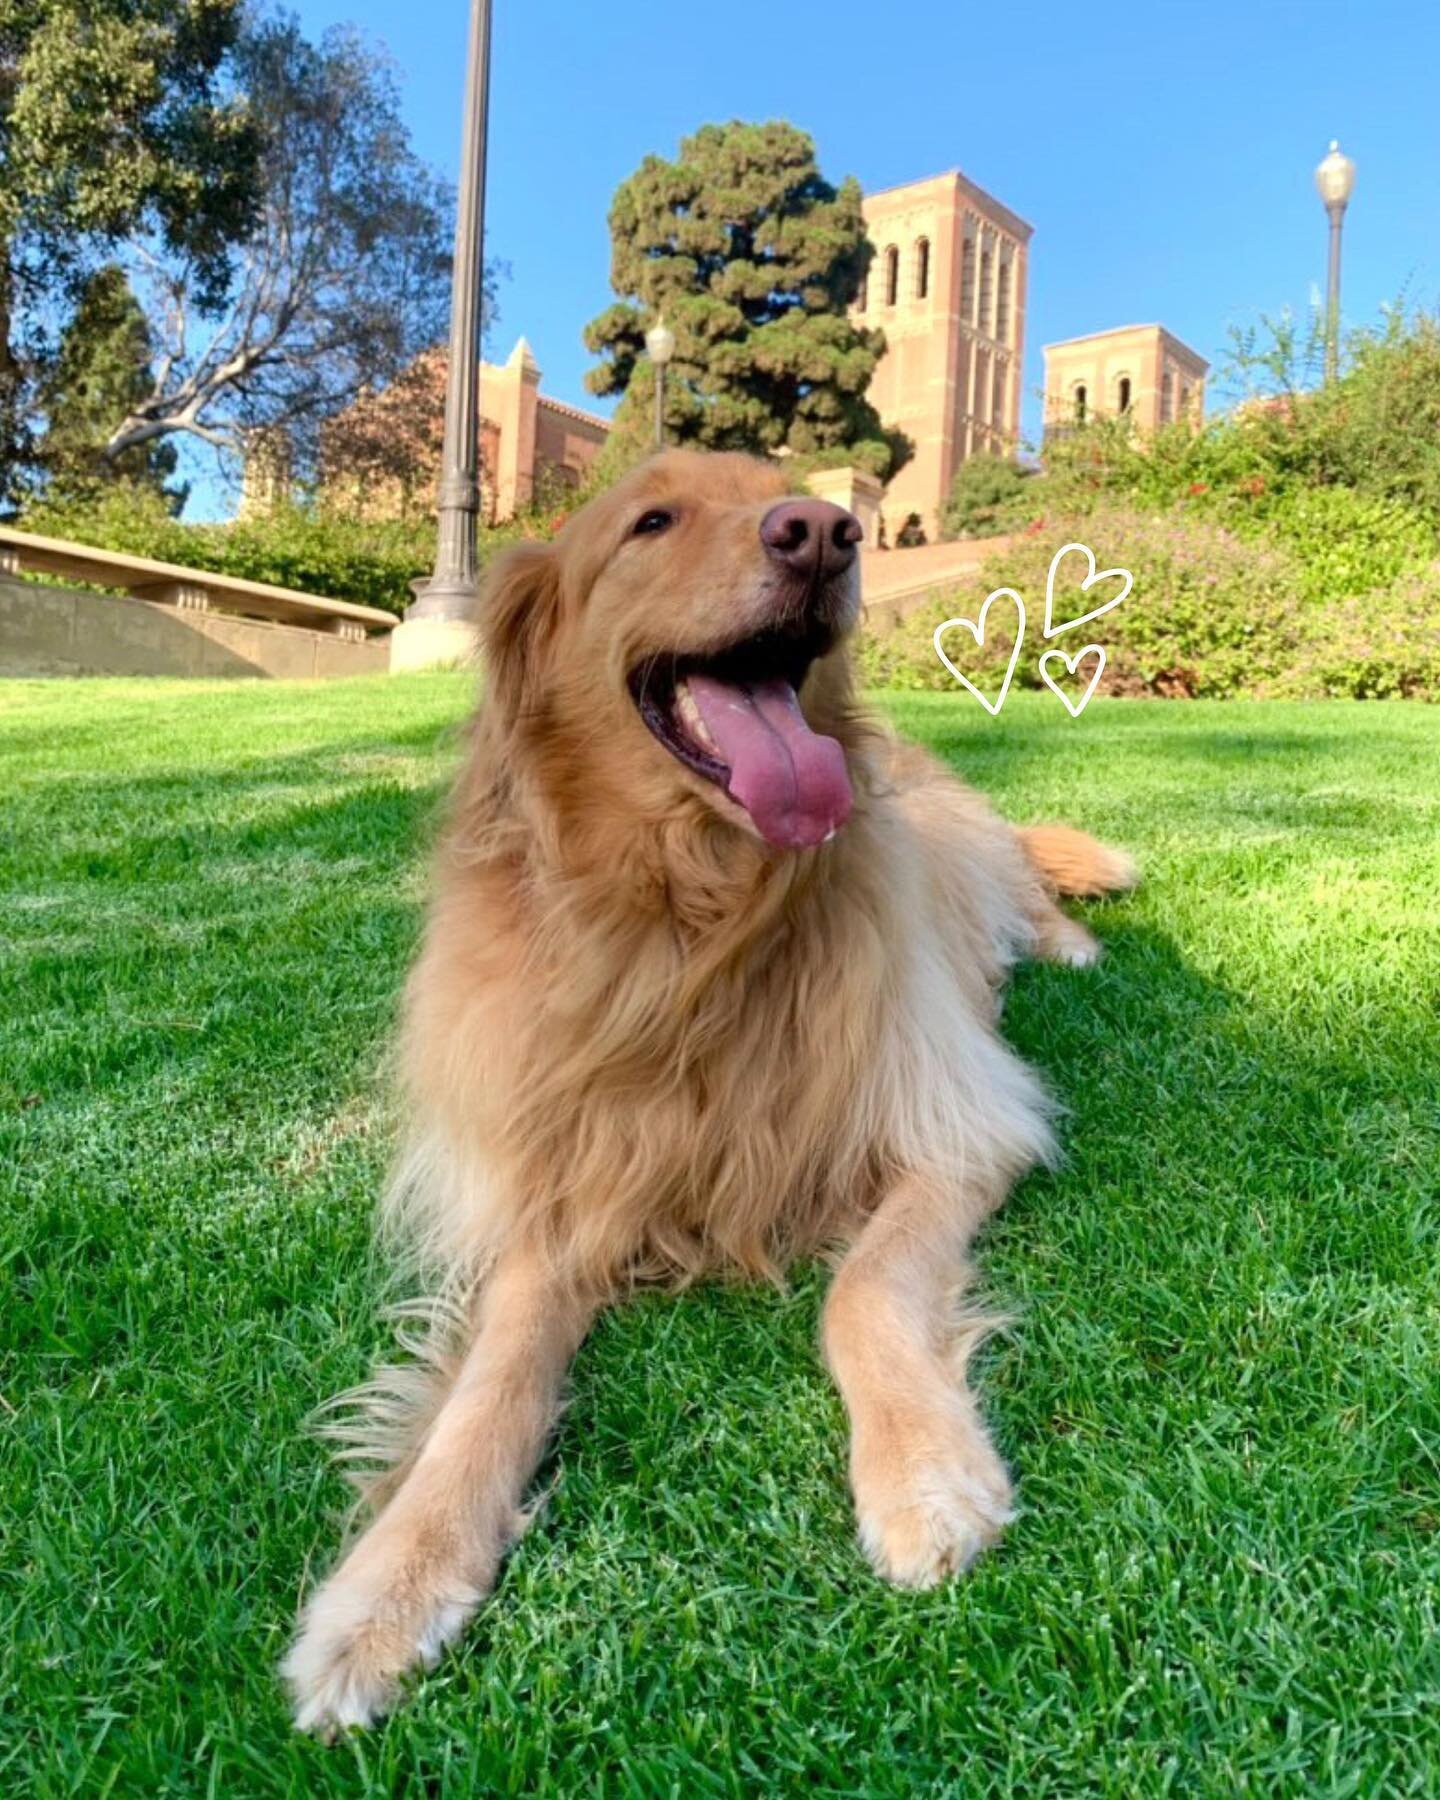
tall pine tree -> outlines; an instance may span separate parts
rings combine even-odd
[[[612,286],[621,299],[585,327],[585,345],[605,360],[586,377],[592,393],[623,395],[606,461],[622,463],[649,446],[655,375],[645,351],[645,334],[661,313],[677,340],[664,391],[666,439],[708,448],[801,454],[840,453],[884,478],[903,460],[909,445],[883,427],[864,393],[885,346],[882,332],[858,328],[848,316],[872,254],[864,229],[859,185],[850,177],[834,188],[819,172],[810,136],[784,122],[706,125],[683,142],[675,163],[653,155],[618,189],[611,208]]]
[[[108,263],[85,280],[75,309],[41,384],[40,402],[46,421],[36,452],[47,500],[80,500],[104,484],[127,483],[161,494],[177,512],[188,490],[166,487],[179,459],[175,446],[167,440],[150,440],[106,461],[103,452],[112,431],[151,390],[152,333],[144,313],[121,267]]]

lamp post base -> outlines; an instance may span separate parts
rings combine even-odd
[[[423,618],[403,620],[390,634],[390,674],[401,674],[430,669],[473,667],[478,647],[478,634],[474,624],[462,618]]]

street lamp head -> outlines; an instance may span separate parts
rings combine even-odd
[[[675,338],[673,333],[664,323],[662,313],[655,324],[647,333],[645,340],[647,351],[652,362],[662,368],[671,360],[675,347]]]
[[[1353,193],[1355,174],[1355,164],[1339,150],[1338,141],[1332,139],[1328,153],[1314,171],[1317,188],[1327,209],[1344,209]]]

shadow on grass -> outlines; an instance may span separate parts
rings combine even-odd
[[[1394,1155],[1395,1085],[1421,1054],[1417,1032],[1398,1018],[1388,1043],[1318,1041],[1281,1006],[1265,1007],[1198,970],[1165,932],[1135,918],[1127,902],[1086,909],[1108,952],[1094,972],[1031,964],[1017,973],[1003,1030],[1061,1103],[1062,1166],[1025,1179],[978,1242],[979,1291],[1018,1322],[979,1357],[978,1376],[1005,1448],[1042,1494],[1055,1497],[1054,1439],[1081,1426],[1098,1440],[1123,1416],[1128,1435],[1118,1472],[1163,1491],[1178,1418],[1225,1416],[1225,1431],[1259,1464],[1293,1455],[1304,1422],[1330,1442],[1340,1409],[1326,1365],[1362,1353],[1344,1334],[1347,1307],[1328,1290],[1413,1285],[1417,1247],[1434,1229],[1417,1223],[1417,1163]],[[813,1493],[817,1467],[829,1473],[832,1524],[842,1520],[846,1425],[818,1360],[818,1321],[827,1275],[812,1265],[782,1293],[720,1286],[675,1297],[647,1296],[604,1322],[577,1362],[576,1400],[550,1456],[550,1472],[581,1470],[583,1498],[537,1528],[558,1558],[593,1538],[597,1522],[583,1510],[598,1497],[640,1542],[653,1529],[665,1554],[683,1553],[667,1515],[677,1491],[691,1494],[684,1529],[733,1534],[732,1559],[743,1560],[746,1522],[717,1481],[717,1444],[743,1464],[758,1495],[769,1481]],[[1335,1442],[1336,1467],[1358,1458],[1401,1518],[1425,1484],[1426,1452],[1409,1434],[1414,1369],[1369,1354],[1344,1381],[1378,1410],[1372,1443]],[[1438,1148],[1416,1102],[1414,1155]],[[1299,1372],[1310,1359],[1312,1392]]]

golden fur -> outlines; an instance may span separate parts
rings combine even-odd
[[[1009,1485],[965,1386],[950,1312],[970,1238],[1021,1172],[1051,1151],[1045,1094],[997,1033],[998,997],[1008,970],[1025,953],[1092,961],[1095,940],[1055,906],[1056,893],[1098,893],[1134,880],[1127,858],[1066,827],[1012,828],[925,754],[895,743],[855,707],[843,640],[811,667],[800,696],[810,727],[843,745],[855,809],[833,839],[814,849],[775,850],[724,793],[669,755],[639,721],[627,675],[678,648],[705,652],[764,627],[780,602],[757,524],[785,491],[774,467],[745,458],[667,452],[571,518],[553,546],[521,545],[493,570],[483,604],[486,697],[474,723],[439,864],[426,938],[408,986],[404,1048],[413,1130],[389,1203],[392,1216],[432,1269],[439,1302],[411,1371],[377,1381],[368,1446],[389,1463],[370,1491],[379,1516],[310,1602],[286,1667],[301,1725],[324,1732],[376,1716],[409,1669],[432,1660],[489,1591],[556,1410],[564,1368],[597,1309],[639,1281],[678,1281],[719,1270],[774,1277],[794,1256],[845,1248],[826,1308],[823,1341],[852,1420],[851,1472],[863,1545],[882,1575],[920,1586],[965,1565],[1009,1516]],[[859,611],[853,570],[830,597],[842,633]],[[676,521],[659,536],[632,536],[635,517],[659,506]]]

